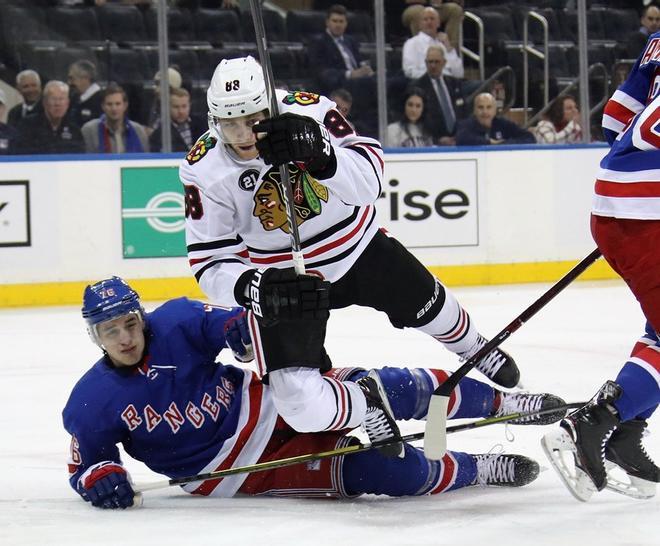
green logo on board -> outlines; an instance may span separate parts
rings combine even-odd
[[[134,167],[121,169],[122,228],[123,258],[172,257],[186,256],[184,208],[184,200],[183,189],[178,176],[178,167]]]

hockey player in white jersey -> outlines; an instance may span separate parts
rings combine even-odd
[[[607,488],[637,498],[647,498],[655,495],[656,483],[660,482],[660,470],[643,448],[642,441],[648,419],[660,403],[660,265],[658,246],[660,239],[660,141],[658,129],[660,121],[660,93],[657,87],[648,105],[633,117],[615,139],[609,152],[601,162],[595,188],[591,222],[592,235],[609,264],[626,282],[640,304],[647,321],[645,334],[634,346],[630,356],[614,381],[607,381],[590,403],[569,415],[560,424],[560,430],[545,435],[542,444],[553,465],[573,495],[581,501],[588,501],[594,492]]]
[[[357,135],[328,98],[311,93],[276,91],[281,115],[270,115],[262,67],[251,57],[222,61],[216,68],[207,95],[210,131],[199,139],[179,167],[186,198],[186,238],[190,265],[201,288],[214,302],[229,306],[242,305],[252,310],[261,320],[251,320],[257,349],[255,353],[261,373],[268,373],[280,414],[292,416],[320,414],[325,401],[330,412],[337,394],[320,389],[320,371],[331,367],[324,351],[313,358],[303,351],[306,361],[296,363],[296,349],[283,346],[295,344],[296,331],[279,331],[277,317],[302,318],[301,327],[313,327],[318,300],[327,298],[331,309],[360,304],[385,312],[395,327],[413,327],[430,335],[463,358],[468,358],[487,343],[453,295],[395,239],[383,234],[376,222],[375,203],[381,192],[384,162],[379,141]],[[297,223],[308,276],[294,274],[286,210],[279,186],[279,165],[289,164]],[[498,348],[493,350],[476,367],[499,386],[514,387],[520,378],[514,359]],[[351,403],[364,406],[360,391],[350,391]],[[318,336],[325,335],[325,323],[320,319]],[[318,393],[313,399],[304,392]]]

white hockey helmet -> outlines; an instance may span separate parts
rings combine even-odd
[[[215,69],[210,85],[207,91],[207,102],[210,114],[221,119],[233,118],[252,114],[268,108],[268,102],[265,82],[261,65],[251,56],[241,58],[231,59],[223,59]]]
[[[268,109],[268,100],[265,81],[261,65],[251,56],[241,58],[229,59],[223,59],[215,69],[210,85],[207,91],[208,117],[209,129],[224,142],[231,143],[232,139],[223,132],[221,120],[229,120],[257,113]]]

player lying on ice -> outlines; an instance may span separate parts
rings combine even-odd
[[[217,354],[227,345],[240,357],[249,358],[252,348],[242,308],[225,309],[182,298],[168,301],[151,313],[145,313],[137,293],[119,277],[113,277],[85,288],[82,312],[92,339],[103,351],[103,355],[76,384],[63,411],[64,426],[71,435],[70,484],[85,500],[101,508],[127,508],[133,504],[134,494],[128,474],[122,465],[117,445],[121,443],[128,454],[153,470],[173,478],[331,449],[358,441],[346,433],[361,425],[370,428],[372,440],[399,434],[393,419],[424,419],[434,385],[448,375],[437,369],[386,368],[369,371],[357,368],[334,368],[324,375],[317,371],[315,383],[306,376],[307,398],[294,407],[286,400],[274,399],[271,389],[252,371],[215,362]],[[370,450],[357,454],[318,461],[318,465],[302,465],[184,485],[188,493],[228,497],[238,494],[272,494],[305,497],[351,497],[366,493],[396,496],[436,494],[472,485],[523,486],[536,479],[539,469],[537,462],[521,455],[450,452],[440,461],[425,460],[421,449],[395,442],[391,451]],[[552,408],[564,402],[551,394],[507,394],[474,379],[463,378],[451,399],[450,416],[455,418],[492,416],[514,412]],[[325,325],[327,308],[318,320],[288,321],[296,346],[319,352],[319,340],[312,333]],[[328,386],[344,402],[326,407],[319,385]],[[518,424],[545,424],[559,420],[564,414],[561,410]],[[268,374],[272,382],[278,371]]]
[[[592,234],[605,259],[626,282],[638,301],[647,320],[645,333],[635,345],[630,356],[614,381],[606,382],[590,403],[569,415],[560,425],[560,429],[545,436],[542,443],[547,455],[567,487],[578,500],[587,501],[594,492],[607,488],[635,498],[653,497],[660,478],[660,470],[642,447],[642,438],[649,418],[660,404],[660,344],[657,337],[660,327],[660,256],[657,249],[660,236],[660,143],[658,137],[658,120],[660,116],[660,96],[657,73],[660,62],[657,55],[660,32],[653,35],[627,79],[606,104],[603,126],[612,142],[612,148],[601,162],[595,189],[591,221]]]

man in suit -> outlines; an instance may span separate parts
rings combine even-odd
[[[27,69],[18,73],[16,77],[16,87],[23,98],[23,103],[18,104],[11,108],[8,114],[7,124],[13,127],[17,127],[23,118],[44,112],[41,100],[42,90],[41,80],[39,75],[35,70]]]
[[[646,45],[650,35],[656,32],[660,29],[660,9],[655,5],[647,5],[644,9],[640,21],[641,25],[639,29],[630,35],[627,40],[626,46],[626,50],[629,58],[634,59],[638,57]]]
[[[170,88],[170,95],[171,138],[172,148],[172,152],[187,152],[201,135],[209,129],[206,120],[202,120],[197,118],[191,118],[190,113],[191,109],[190,94],[185,88]],[[158,128],[151,134],[150,140],[151,150],[162,152],[162,126],[159,124]]]
[[[314,67],[319,70],[319,81],[322,93],[327,94],[337,88],[350,86],[359,80],[373,79],[374,72],[370,66],[362,61],[357,42],[350,36],[345,34],[348,22],[346,9],[343,5],[335,4],[328,9],[326,16],[326,31],[310,44],[310,59]]]
[[[457,121],[465,115],[465,98],[463,94],[461,80],[450,76],[442,75],[446,63],[445,48],[438,44],[429,46],[425,56],[426,73],[413,82],[414,86],[423,89],[426,95],[425,109],[427,121],[433,137],[436,142],[441,145],[454,145]]]
[[[68,70],[67,82],[71,89],[73,95],[72,102],[72,113],[74,122],[81,126],[93,119],[99,118],[103,113],[101,106],[102,97],[101,88],[96,81],[96,66],[90,61],[84,59],[72,63]]]

